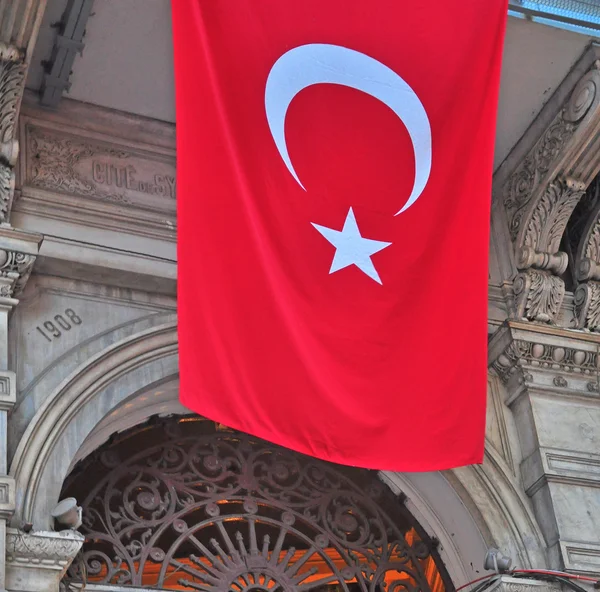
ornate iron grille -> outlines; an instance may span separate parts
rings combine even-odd
[[[67,480],[63,494],[83,500],[85,545],[80,563],[67,577],[96,583],[221,592],[427,592],[444,592],[453,588],[430,542],[400,500],[370,471],[352,469],[318,461],[236,432],[220,429],[213,422],[196,417],[162,419],[120,435],[77,466]]]

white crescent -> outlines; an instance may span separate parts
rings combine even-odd
[[[291,174],[300,186],[305,190],[293,166],[287,148],[284,129],[287,110],[294,97],[305,88],[318,84],[336,84],[356,89],[376,98],[386,105],[402,120],[408,131],[412,142],[415,160],[415,179],[411,194],[406,202],[396,215],[403,212],[415,203],[425,188],[431,172],[432,154],[431,126],[425,108],[414,90],[395,72],[377,60],[357,51],[340,46],[328,44],[307,44],[291,49],[280,57],[271,68],[267,79],[265,91],[265,107],[268,124],[279,153]]]

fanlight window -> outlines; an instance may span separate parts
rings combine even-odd
[[[399,499],[371,472],[322,462],[221,427],[196,416],[155,421],[118,435],[77,466],[66,482],[63,495],[83,500],[85,544],[80,558],[74,564],[66,579],[95,584],[216,592],[445,592],[453,589],[433,545]]]

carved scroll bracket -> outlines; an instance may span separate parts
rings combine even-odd
[[[8,227],[0,228],[0,304],[7,306],[14,306],[17,302],[16,298],[20,296],[31,273],[42,241],[42,236],[38,234],[20,231]]]
[[[573,228],[573,237],[570,237],[575,253],[575,264],[577,284],[574,301],[577,326],[582,329],[600,332],[600,181],[598,177],[589,188],[584,199],[574,214],[569,226]]]
[[[513,241],[517,274],[513,286],[516,299],[516,317],[522,319],[548,323],[556,322],[565,295],[565,284],[561,276],[568,267],[568,254],[560,251],[561,240],[570,217],[589,185],[600,169],[600,160],[597,155],[600,144],[600,61],[596,59],[566,96],[566,101],[558,105],[551,102],[539,118],[540,124],[548,118],[548,109],[555,109],[555,116],[542,132],[511,175],[497,180],[494,190],[502,200],[506,212],[511,240]],[[531,142],[533,133],[541,127],[534,124],[522,142]],[[522,153],[522,146],[517,147]]]

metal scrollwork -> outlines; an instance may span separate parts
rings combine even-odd
[[[68,576],[96,583],[223,592],[300,592],[334,590],[340,592],[443,592],[452,588],[429,540],[406,509],[372,472],[346,468],[318,461],[233,431],[218,430],[213,423],[200,418],[170,419],[121,436],[78,467],[66,482],[65,493],[85,500],[82,531],[87,538],[79,568]]]

